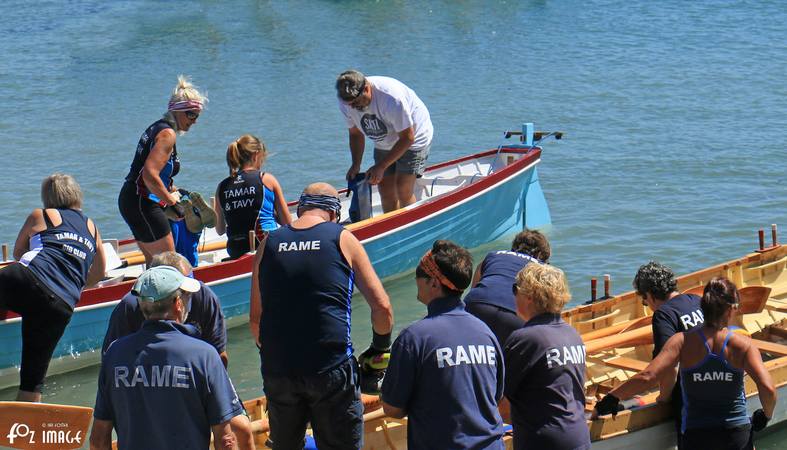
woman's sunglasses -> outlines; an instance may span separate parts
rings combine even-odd
[[[187,118],[191,120],[195,120],[199,117],[200,113],[197,111],[185,111],[185,114]]]

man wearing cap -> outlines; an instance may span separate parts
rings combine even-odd
[[[387,212],[415,203],[414,188],[416,178],[422,176],[433,138],[433,126],[426,106],[412,89],[396,79],[380,76],[365,76],[356,70],[348,70],[339,75],[336,82],[339,107],[345,118],[349,131],[349,144],[353,162],[347,173],[347,180],[353,180],[360,170],[365,146],[365,136],[375,141],[374,165],[367,170],[367,178],[370,184],[378,184],[383,210]]]
[[[407,449],[503,449],[503,426],[497,403],[503,396],[504,368],[501,349],[492,331],[479,319],[465,311],[460,296],[470,283],[473,269],[471,256],[465,249],[449,241],[438,240],[422,259],[416,270],[417,299],[427,306],[427,316],[402,330],[393,345],[388,369],[382,385],[382,397],[384,412],[389,416],[397,418],[408,416]]]
[[[173,266],[158,266],[143,272],[132,289],[139,301],[139,306],[147,320],[137,332],[114,341],[104,354],[99,375],[93,427],[90,439],[91,449],[111,449],[112,427],[117,431],[118,449],[163,449],[182,448],[209,449],[211,431],[217,449],[233,449],[236,443],[230,428],[230,420],[244,411],[218,354],[212,346],[193,337],[197,330],[192,326],[183,324],[189,309],[191,294],[200,291],[199,281],[185,276]],[[253,448],[253,442],[237,442],[242,449]]]
[[[300,196],[297,220],[270,233],[258,249],[253,269],[250,314],[250,330],[260,346],[261,368],[274,449],[302,448],[306,425],[310,422],[318,448],[349,449],[362,447],[363,407],[361,402],[357,367],[350,335],[351,300],[355,283],[370,307],[373,332],[372,347],[361,355],[362,360],[373,358],[389,351],[393,317],[389,300],[360,242],[337,222],[341,214],[337,190],[325,183],[316,183],[307,187]]]
[[[226,368],[228,361],[226,350],[227,338],[224,317],[219,300],[210,287],[200,281],[200,290],[191,296],[191,302],[185,323],[195,325],[200,331],[199,338],[212,345],[219,354]],[[103,354],[112,342],[122,337],[135,332],[141,328],[145,319],[140,309],[136,296],[130,291],[116,306],[112,313],[102,348]],[[168,251],[154,256],[151,263],[151,267],[164,266],[171,266],[177,268],[184,276],[190,276],[192,272],[192,266],[183,256],[173,251]]]

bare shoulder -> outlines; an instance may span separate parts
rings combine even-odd
[[[271,188],[278,187],[279,183],[276,177],[272,174],[268,172],[264,172],[261,178],[262,182],[266,187]]]

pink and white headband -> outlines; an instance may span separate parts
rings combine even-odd
[[[199,101],[195,100],[185,100],[183,101],[177,101],[179,102],[170,101],[168,105],[168,111],[176,111],[201,110],[203,109],[203,103]]]

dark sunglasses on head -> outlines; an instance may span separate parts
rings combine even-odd
[[[418,278],[429,278],[429,275],[422,269],[420,265],[416,267],[415,273],[415,277]]]
[[[200,113],[197,111],[185,111],[185,114],[187,118],[191,120],[195,120],[199,117]]]

